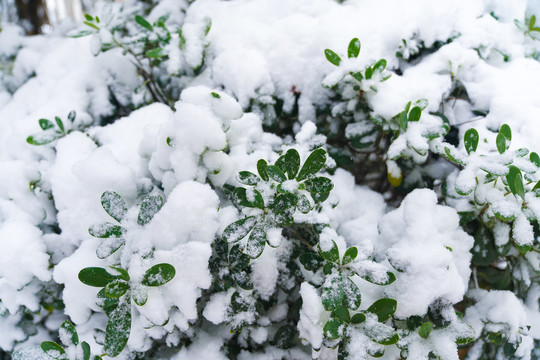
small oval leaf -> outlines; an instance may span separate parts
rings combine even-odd
[[[153,266],[149,269],[146,272],[141,283],[142,285],[156,287],[154,286],[159,286],[163,285],[167,283],[173,279],[176,273],[175,268],[171,265],[166,263],[162,263]]]
[[[324,149],[318,148],[309,155],[297,176],[297,181],[302,181],[315,174],[321,170],[326,162],[326,152]]]
[[[83,283],[89,286],[98,287],[104,287],[110,282],[116,279],[116,277],[107,272],[104,268],[96,267],[88,267],[81,270],[78,275],[79,280]]]
[[[465,148],[468,154],[477,150],[477,148],[479,140],[479,135],[476,129],[472,128],[470,128],[465,132],[464,137],[464,142]]]
[[[222,236],[225,241],[230,242],[236,242],[244,238],[252,229],[256,223],[256,219],[251,216],[236,221],[228,225],[223,232]]]
[[[101,199],[101,203],[103,207],[107,214],[119,222],[121,221],[127,212],[127,208],[125,202],[119,194],[113,191],[107,191],[102,194]]]
[[[155,214],[160,210],[163,205],[163,199],[161,195],[157,194],[153,194],[145,198],[141,204],[140,209],[138,216],[137,223],[142,226],[146,225],[147,223],[151,221]]]
[[[348,58],[357,58],[360,52],[361,48],[361,43],[359,39],[357,38],[353,38],[350,42],[348,48]]]
[[[333,51],[329,49],[325,49],[325,51],[324,51],[326,59],[331,63],[336,66],[339,66],[341,61],[341,58]]]
[[[379,322],[384,322],[390,318],[395,312],[397,308],[397,302],[395,299],[387,298],[376,300],[366,311],[376,314]]]

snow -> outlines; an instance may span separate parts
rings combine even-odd
[[[262,344],[272,337],[275,324],[285,320],[292,307],[283,303],[283,288],[299,285],[281,275],[290,273],[287,262],[297,245],[279,227],[267,229],[268,245],[260,257],[251,261],[250,278],[260,299],[279,303],[257,320],[253,308],[232,320],[229,311],[232,290],[214,294],[208,262],[212,255],[212,244],[229,224],[247,214],[260,214],[262,209],[238,211],[225,195],[224,185],[239,185],[235,177],[240,169],[255,172],[258,158],[272,163],[288,148],[297,148],[303,161],[315,147],[330,148],[317,126],[336,127],[340,113],[357,105],[356,91],[348,101],[335,103],[336,89],[326,88],[382,58],[387,60],[388,81],[369,80],[361,83],[371,116],[392,119],[409,101],[428,100],[420,120],[397,134],[383,158],[393,186],[406,174],[401,157],[446,180],[449,194],[442,206],[439,190],[416,189],[398,205],[390,192],[381,194],[355,183],[355,175],[343,169],[323,173],[335,185],[327,201],[310,214],[295,214],[295,222],[330,225],[320,233],[320,249],[327,251],[336,243],[342,257],[347,247],[356,246],[360,254],[349,268],[380,282],[387,279],[386,270],[395,273],[397,280],[389,286],[373,285],[353,276],[363,296],[362,310],[381,297],[397,299],[397,319],[426,314],[429,308],[441,302],[451,307],[468,297],[477,302],[467,309],[464,321],[472,325],[478,338],[483,331],[503,331],[513,341],[523,334],[518,354],[526,357],[539,333],[537,272],[540,264],[537,251],[522,256],[513,248],[510,256],[521,256],[512,274],[530,288],[518,297],[509,291],[470,289],[472,237],[461,229],[457,210],[475,210],[479,219],[492,226],[495,245],[500,248],[511,242],[526,247],[538,241],[533,223],[540,214],[540,201],[528,190],[524,198],[507,192],[503,183],[484,183],[486,172],[506,176],[510,162],[526,173],[525,189],[530,190],[539,179],[536,167],[513,152],[522,146],[538,151],[540,104],[536,90],[540,66],[534,57],[540,46],[513,24],[540,12],[540,6],[534,1],[459,0],[441,3],[427,0],[366,2],[362,0],[241,0],[233,1],[201,0],[194,2],[165,0],[158,2],[147,17],[151,22],[168,13],[167,25],[178,24],[182,29],[165,48],[169,61],[154,70],[183,89],[172,108],[164,104],[146,104],[148,97],[134,63],[117,48],[97,55],[103,43],[112,43],[112,33],[104,28],[91,37],[65,38],[58,31],[49,36],[24,37],[20,27],[1,23],[0,42],[0,239],[0,296],[1,302],[0,349],[9,352],[27,336],[22,332],[20,306],[39,313],[43,288],[51,280],[63,286],[64,313],[89,340],[95,328],[103,328],[107,318],[96,304],[97,289],[82,284],[76,276],[83,267],[119,265],[129,270],[134,291],[148,292],[148,302],[142,306],[133,305],[133,330],[126,352],[149,350],[156,340],[175,346],[186,336],[193,342],[169,357],[176,360],[196,358],[223,359],[229,326],[246,318],[251,324],[242,342]],[[297,328],[307,348],[279,349],[267,345],[264,353],[239,352],[239,359],[309,358],[309,346],[322,360],[337,355],[323,345],[323,327],[330,315],[322,308],[320,290],[312,285],[325,281],[321,272],[310,274],[302,269],[305,281],[290,295],[303,298]],[[461,328],[435,329],[428,339],[409,335],[409,358],[424,358],[435,349],[442,358],[456,359],[454,339]],[[461,138],[469,127],[477,128],[480,138],[477,152],[466,157],[462,143],[454,148],[425,137],[440,128],[442,120],[431,113],[443,110]],[[124,246],[105,260],[95,256],[101,240],[91,237],[87,228],[107,222],[125,227]],[[26,137],[41,131],[37,119],[61,117],[70,133],[45,146],[27,144]],[[163,287],[145,287],[139,283],[148,267],[164,262],[174,265],[177,275]],[[263,130],[276,116],[273,105],[281,104],[284,116],[298,112],[293,134],[282,137]],[[100,201],[104,191],[117,191],[129,209],[119,222],[107,215]],[[164,205],[147,225],[141,227],[136,221],[142,199],[151,194],[164,197]],[[507,122],[513,129],[512,147],[503,155],[496,154],[494,131]],[[465,166],[458,172],[428,158],[428,151],[444,152],[444,147]],[[357,355],[374,344],[359,331],[348,349]],[[355,118],[344,127],[347,137],[366,133],[370,128]],[[408,63],[394,56],[398,49],[406,59],[440,41],[441,48]],[[120,5],[102,6],[102,24],[113,24]],[[363,44],[358,58],[346,58],[346,45],[356,36]],[[459,81],[466,87],[468,100],[447,97]],[[329,63],[323,55],[327,47],[343,57],[339,68]],[[39,358],[36,348],[20,349],[18,359]],[[283,189],[298,192],[295,179],[284,182]],[[513,264],[501,258],[492,265],[500,269]],[[274,192],[270,187],[262,192],[266,204]],[[78,114],[73,124],[65,118],[72,109]],[[386,358],[397,358],[397,349],[386,351]],[[486,118],[473,115],[473,109],[487,112]],[[60,320],[50,316],[49,331]],[[40,333],[30,343],[52,335]],[[327,169],[334,168],[334,159],[328,158]],[[211,19],[210,33],[204,32]]]

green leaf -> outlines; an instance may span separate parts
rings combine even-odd
[[[114,253],[121,247],[125,244],[125,239],[118,237],[110,237],[104,239],[98,246],[96,250],[96,254],[98,258],[103,259],[107,258]]]
[[[81,344],[81,347],[83,351],[83,360],[90,360],[91,353],[91,349],[89,344],[87,342],[83,341]]]
[[[237,204],[246,207],[264,209],[264,201],[259,191],[255,189],[250,189],[251,194],[248,198],[248,190],[242,187],[237,187],[233,193],[233,197],[236,203]],[[254,200],[249,200],[250,197]]]
[[[357,58],[360,52],[361,48],[361,43],[359,39],[357,38],[353,38],[350,42],[348,48],[348,58]]]
[[[258,184],[260,180],[258,176],[251,172],[247,171],[240,171],[238,177],[237,175],[237,180],[241,183],[245,185],[254,186]]]
[[[324,259],[322,258],[317,254],[313,252],[305,252],[300,255],[299,260],[306,270],[311,271],[315,271],[319,269],[324,263]]]
[[[69,340],[69,343],[65,343],[63,344],[67,346],[74,345],[78,345],[79,343],[79,338],[76,330],[73,324],[67,320],[62,323],[62,324],[59,330],[60,334],[60,338],[63,339]]]
[[[153,26],[146,20],[141,16],[139,15],[135,15],[135,21],[141,26],[145,28],[150,31],[153,31]]]
[[[326,193],[330,192],[333,188],[334,186],[332,182],[329,178],[323,177],[317,177],[306,180],[304,183],[305,185],[305,189],[311,193]]]
[[[131,326],[131,308],[130,299],[123,300],[125,301],[120,301],[117,307],[111,313],[106,328],[104,350],[107,355],[111,357],[115,357],[119,355],[125,347],[129,338]]]
[[[464,142],[465,148],[468,154],[477,150],[477,148],[479,140],[479,135],[476,129],[472,128],[470,128],[465,132],[464,137]]]
[[[371,67],[367,67],[365,71],[365,77],[367,80],[371,79],[374,71],[375,70]]]
[[[387,62],[385,59],[381,59],[377,61],[373,67],[373,71],[376,72],[382,73],[386,68],[387,64]]]
[[[423,338],[426,339],[428,338],[433,328],[433,324],[430,322],[425,322],[420,326],[418,330],[418,334]]]
[[[228,225],[223,232],[223,239],[228,242],[236,242],[244,238],[252,229],[256,223],[256,219],[252,216],[251,216],[236,221]]]
[[[49,341],[45,341],[41,343],[41,349],[49,356],[54,359],[68,359],[65,355],[65,350],[58,344],[54,342]]]
[[[277,166],[275,165],[271,165],[267,167],[267,173],[269,177],[270,178],[275,181],[281,183],[287,180],[285,175],[281,169]]]
[[[538,167],[540,167],[540,156],[535,152],[531,152],[530,155],[530,161]]]
[[[384,322],[390,318],[395,312],[397,308],[397,302],[395,299],[387,298],[376,300],[366,311],[376,314],[379,322]]]
[[[267,234],[263,226],[257,224],[253,229],[248,239],[245,252],[249,257],[253,259],[258,258],[262,254],[266,244]]]
[[[499,133],[496,138],[496,146],[499,153],[502,154],[506,151],[507,147],[506,142],[507,140],[505,136],[501,133]]]
[[[414,106],[410,111],[409,115],[408,116],[408,121],[411,122],[416,122],[420,119],[422,111],[420,107],[416,106]]]
[[[221,97],[218,93],[214,92],[211,92],[212,97],[217,98],[215,99],[220,99]]]
[[[61,132],[64,133],[65,131],[65,129],[64,125],[62,121],[59,117],[55,117],[55,121]]]
[[[127,208],[125,203],[121,196],[117,193],[113,191],[107,191],[102,194],[101,199],[101,203],[103,207],[107,214],[119,222],[121,221],[127,212]]]
[[[51,129],[55,127],[53,123],[50,120],[46,119],[38,119],[39,125],[42,130],[46,130]]]
[[[519,174],[517,174],[514,181],[514,185],[516,190],[516,193],[524,200],[525,192],[522,176],[520,172]]]
[[[325,51],[324,51],[326,59],[331,63],[336,66],[339,66],[341,61],[341,58],[333,51],[329,49],[325,49]]]
[[[78,275],[79,280],[83,283],[89,286],[98,287],[104,287],[110,282],[116,279],[117,277],[107,272],[104,268],[96,267],[88,267],[81,270]]]
[[[395,275],[392,272],[388,271],[387,272],[387,281],[382,282],[378,281],[377,281],[369,275],[365,275],[361,276],[363,279],[371,283],[378,285],[388,285],[394,282],[396,279]]]
[[[89,14],[84,14],[85,19],[88,21],[92,21],[94,20],[93,16],[92,16]]]
[[[337,318],[346,323],[349,323],[351,320],[350,314],[348,309],[346,306],[340,305],[332,312],[332,315]]]
[[[342,265],[345,265],[356,259],[356,258],[358,254],[358,250],[355,246],[351,247],[346,250],[342,260]]]
[[[340,258],[339,253],[339,251],[337,245],[333,239],[332,241],[332,245],[329,250],[323,251],[320,246],[319,244],[319,252],[323,258],[330,262],[339,263]]]
[[[407,326],[409,330],[413,330],[418,327],[420,327],[423,323],[423,319],[421,316],[413,315],[406,319]]]
[[[289,179],[294,179],[298,173],[300,166],[300,157],[298,151],[294,149],[289,149],[284,156],[284,163],[282,169],[287,175]]]
[[[240,271],[245,269],[249,266],[250,260],[249,256],[241,252],[240,245],[234,245],[231,249],[229,255],[229,263],[232,270],[236,271]]]
[[[116,276],[120,279],[127,281],[131,280],[130,279],[129,273],[124,269],[120,267],[114,266],[110,266],[110,268],[118,272],[120,275]]]
[[[363,76],[361,72],[351,72],[350,75],[355,79],[360,82],[363,80]]]
[[[404,112],[400,113],[399,119],[400,127],[404,130],[402,131],[406,131],[408,127],[408,121],[407,112],[403,111]],[[410,102],[409,103],[410,105]]]
[[[298,206],[297,204],[298,209],[301,213],[306,214],[311,210],[311,205],[308,199],[304,194],[300,193],[298,196]]]
[[[329,339],[335,340],[336,339],[340,338],[341,335],[343,331],[343,327],[344,323],[338,319],[332,319],[328,321],[327,321],[323,328],[324,335]]]
[[[268,181],[269,179],[268,170],[268,166],[267,162],[263,159],[259,159],[257,163],[257,170],[259,174],[259,175],[264,181]]]
[[[88,230],[89,234],[94,237],[103,238],[116,237],[118,238],[122,236],[124,229],[120,226],[107,222],[105,223],[92,225]]]
[[[323,267],[323,274],[326,275],[330,275],[332,272],[335,266],[335,264],[331,262],[326,262]]]
[[[60,137],[62,137],[57,132],[51,129],[49,129],[49,130],[29,136],[28,136],[26,140],[28,144],[35,145],[45,145],[50,143],[56,140]]]
[[[315,174],[321,170],[326,162],[326,152],[324,149],[318,148],[309,155],[297,176],[297,181],[302,181]]]
[[[529,30],[533,29],[536,22],[536,16],[534,15],[532,15],[529,21],[529,22],[528,26]]]
[[[125,294],[129,289],[129,283],[123,280],[116,279],[108,283],[105,287],[105,295],[110,298],[119,298]]]
[[[521,171],[515,166],[511,165],[510,167],[509,165],[509,171],[506,177],[507,182],[510,189],[513,194],[518,194],[517,190],[516,181],[521,181],[521,187],[523,187]]]
[[[77,111],[73,110],[69,112],[67,117],[70,122],[73,122],[75,120],[76,116],[76,112]],[[61,124],[58,124],[62,131],[63,131],[63,130],[62,126],[59,125]]]
[[[163,205],[163,199],[161,195],[157,194],[153,194],[145,198],[141,204],[140,209],[138,216],[137,223],[142,226],[143,226],[150,222],[156,213],[160,210]]]
[[[355,324],[359,324],[365,321],[366,320],[366,316],[362,313],[356,313],[358,314],[354,314],[351,319],[351,323]]]
[[[361,294],[359,289],[353,281],[348,278],[343,278],[343,286],[344,298],[348,307],[353,310],[357,310],[361,303]]]
[[[394,330],[394,329],[388,326],[378,322],[370,325],[366,334],[370,339],[379,344],[384,345],[390,345],[395,344],[399,340],[399,336]]]
[[[142,289],[138,289],[137,291],[132,291],[131,296],[136,305],[140,306],[144,306],[146,303],[148,299],[148,293]]]
[[[151,58],[161,58],[166,56],[166,55],[163,51],[163,49],[158,47],[147,51],[145,53],[146,57]]]
[[[512,134],[510,126],[507,124],[503,124],[500,128],[499,133],[504,135],[508,141],[511,141],[512,139]]]
[[[175,268],[171,264],[165,263],[161,263],[156,265],[155,265],[148,269],[143,277],[141,284],[147,286],[155,287],[164,285],[173,279],[176,273]]]

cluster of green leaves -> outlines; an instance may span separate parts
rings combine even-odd
[[[51,120],[45,119],[39,119],[38,121],[40,128],[44,131],[28,136],[26,140],[29,144],[34,145],[43,145],[51,143],[60,138],[64,137],[72,131],[72,125],[67,129],[66,128],[63,121],[56,115],[54,124]],[[76,115],[76,111],[72,111],[68,114],[67,119],[71,124],[75,121]]]
[[[223,233],[223,239],[230,243],[238,242],[249,235],[246,245],[242,251],[254,260],[261,255],[267,242],[267,229],[292,225],[294,221],[294,215],[297,210],[304,214],[316,209],[319,204],[327,199],[333,187],[332,181],[328,178],[320,176],[315,176],[324,166],[326,162],[326,151],[320,148],[313,151],[308,157],[300,169],[301,161],[299,153],[294,149],[290,149],[276,161],[275,165],[270,165],[263,159],[259,160],[257,164],[258,175],[248,171],[241,171],[237,178],[239,182],[251,188],[237,187],[232,192],[233,202],[240,208],[259,209],[256,212],[232,223],[226,227]],[[312,198],[313,204],[309,200],[308,195]],[[266,203],[262,194],[265,193]],[[269,243],[270,247],[277,245]]]
[[[516,19],[514,21],[515,25],[526,35],[530,37],[531,39],[536,40],[540,40],[540,27],[536,26],[536,17],[537,16],[533,15],[531,17],[525,20],[525,24]]]
[[[97,267],[91,267],[85,268],[80,271],[78,276],[80,281],[86,285],[101,288],[98,293],[99,305],[103,309],[109,320],[106,327],[104,349],[105,353],[112,358],[119,355],[126,345],[130,335],[132,314],[131,309],[131,299],[137,306],[142,306],[146,304],[148,297],[147,292],[144,287],[156,287],[164,285],[174,278],[176,273],[175,269],[172,265],[165,263],[161,263],[150,267],[145,273],[140,283],[133,283],[130,278],[128,271],[120,267],[110,266],[117,274],[112,274],[103,268]],[[155,324],[162,327],[165,324]]]
[[[45,341],[41,343],[41,349],[51,358],[57,360],[101,360],[102,356],[96,355],[92,357],[90,345],[84,341],[80,342],[78,334],[73,324],[66,320],[61,326],[59,330],[60,336],[65,347],[62,346],[55,342],[49,341]]]
[[[162,16],[152,23],[140,14],[133,15],[127,10],[125,15],[121,10],[118,18],[104,21],[97,16],[86,14],[84,23],[89,29],[80,30],[72,34],[73,37],[80,37],[90,35],[99,35],[104,33],[108,36],[97,36],[101,44],[100,52],[105,52],[114,48],[121,48],[124,54],[128,54],[143,80],[143,85],[148,91],[153,101],[167,104],[172,107],[179,94],[179,89],[174,85],[170,76],[160,76],[159,73],[164,71],[160,65],[166,65],[170,58],[166,48],[172,45],[183,51],[186,41],[182,33],[182,28],[175,25],[172,29],[167,25],[168,15]],[[199,73],[204,61],[204,51],[202,62],[191,69],[184,69],[184,74],[188,70],[195,74]],[[211,24],[210,19],[204,18],[204,37],[210,32]],[[173,39],[173,34],[177,34],[175,42],[171,43]],[[209,45],[206,41],[205,48]]]
[[[388,62],[384,59],[380,59],[373,64],[366,67],[362,70],[356,71],[349,71],[348,73],[352,79],[356,80],[354,87],[355,91],[360,91],[361,89],[360,85],[362,81],[374,79],[378,75],[377,79],[381,82],[385,81],[390,78],[390,74],[384,73]],[[350,42],[348,47],[347,54],[347,59],[354,59],[358,57],[361,49],[361,41],[357,38],[353,38]],[[342,58],[337,53],[330,49],[325,49],[324,53],[327,60],[332,64],[338,67],[342,64]],[[346,74],[345,74],[337,81],[340,81],[344,78]],[[348,76],[346,80],[350,80]],[[371,89],[375,91],[375,88]]]
[[[113,191],[105,191],[101,197],[101,203],[103,208],[110,217],[114,219],[116,223],[107,222],[93,225],[88,230],[90,235],[103,239],[96,251],[97,257],[101,259],[105,259],[122,247],[125,243],[124,235],[127,233],[127,229],[120,224],[126,215],[128,210],[127,206],[123,198],[117,193]],[[141,226],[146,225],[161,208],[163,205],[163,199],[161,195],[157,194],[153,194],[148,196],[142,201],[137,219],[137,224]]]

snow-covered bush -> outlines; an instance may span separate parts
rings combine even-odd
[[[533,1],[458,0],[454,1],[365,2],[352,0],[158,1],[99,2],[78,28],[66,23],[47,35],[28,37],[14,24],[0,25],[0,359],[175,359],[540,359],[540,162],[537,123],[540,111],[534,80],[540,76],[537,4]]]

